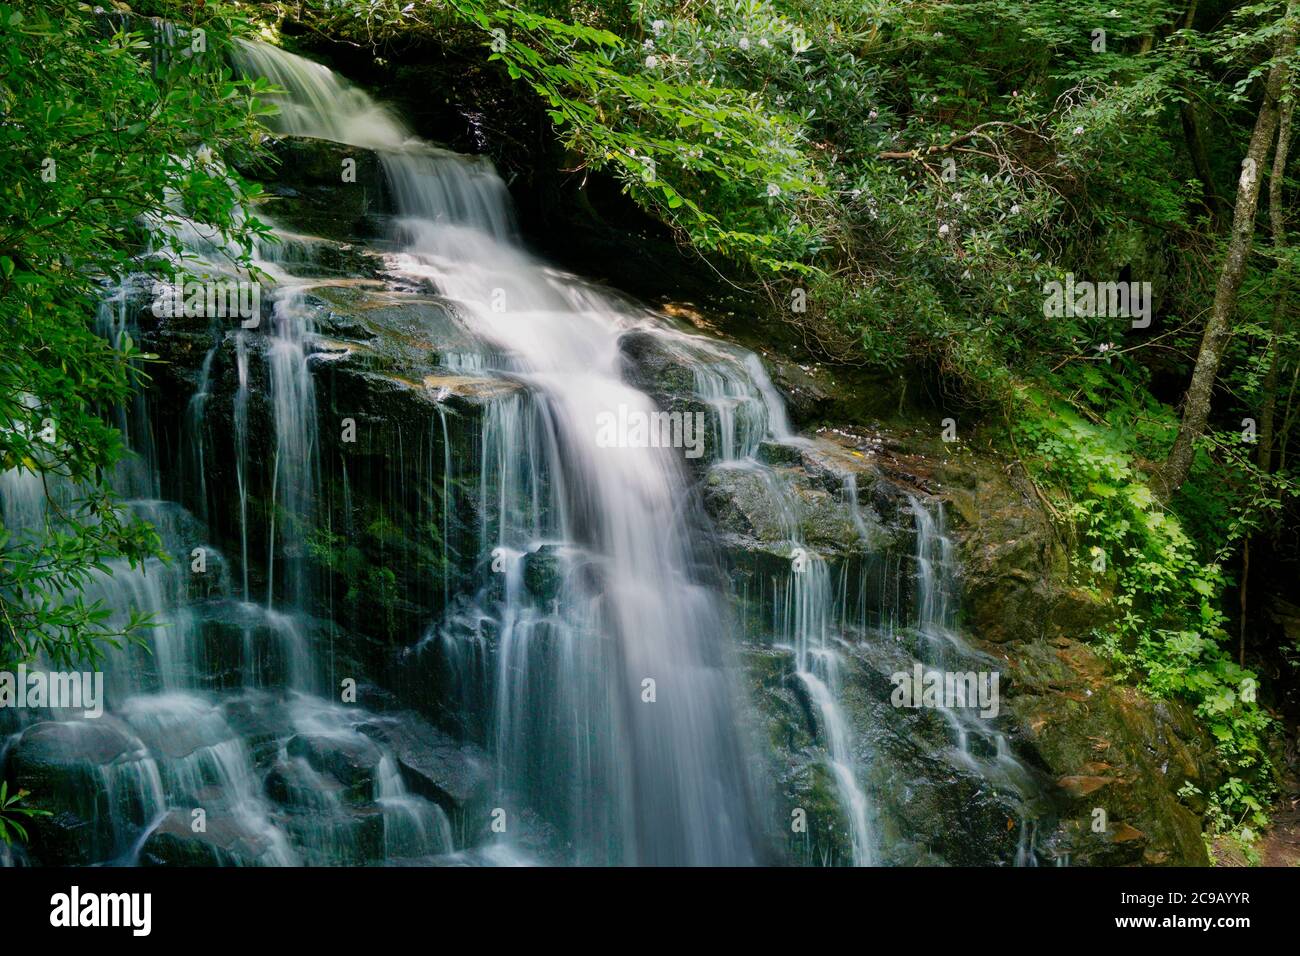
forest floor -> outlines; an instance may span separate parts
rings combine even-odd
[[[1258,848],[1260,853],[1260,865],[1285,867],[1300,866],[1300,794],[1293,779],[1288,795],[1281,800],[1279,812],[1273,817],[1272,825],[1262,838]]]
[[[1268,867],[1300,867],[1300,780],[1288,779],[1284,788],[1284,795],[1279,801],[1272,815],[1270,827],[1261,836],[1254,848],[1260,857],[1256,865]],[[1213,855],[1216,865],[1231,867],[1252,865],[1236,842],[1228,837],[1220,837],[1213,842]]]

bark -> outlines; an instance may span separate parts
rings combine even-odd
[[[1280,338],[1283,326],[1283,318],[1289,299],[1291,279],[1289,264],[1284,260],[1280,260],[1277,272],[1269,351],[1269,364],[1262,387],[1262,401],[1256,463],[1266,474],[1272,467],[1277,391],[1280,357]],[[1269,193],[1269,211],[1272,245],[1280,253],[1287,244],[1285,213],[1283,206],[1283,191],[1285,171],[1288,163],[1292,124],[1296,97],[1294,92],[1282,103],[1277,142],[1271,173]]]
[[[1206,324],[1191,381],[1184,400],[1183,413],[1177,437],[1168,457],[1152,480],[1153,490],[1160,499],[1167,501],[1185,481],[1193,460],[1196,442],[1204,432],[1210,410],[1213,390],[1231,328],[1231,322],[1253,242],[1261,178],[1279,120],[1279,101],[1288,73],[1286,58],[1295,46],[1297,0],[1290,0],[1277,46],[1275,62],[1268,75],[1261,104],[1239,180],[1227,253],[1221,269],[1210,314]]]
[[[1183,99],[1180,108],[1180,116],[1189,157],[1196,175],[1202,186],[1203,202],[1216,231],[1222,227],[1224,218],[1224,204],[1215,187],[1213,173],[1203,135],[1201,119],[1194,102],[1191,91],[1185,83],[1182,87]],[[1192,29],[1199,0],[1190,0],[1181,27],[1184,31]]]
[[[1277,270],[1268,358],[1268,367],[1262,387],[1262,402],[1257,452],[1257,465],[1266,475],[1272,467],[1276,399],[1283,311],[1288,300],[1289,268],[1285,259],[1280,259]],[[1282,206],[1284,178],[1288,160],[1295,96],[1290,94],[1281,105],[1277,143],[1270,175],[1269,196],[1269,214],[1272,243],[1275,250],[1281,253],[1286,244],[1286,224]],[[1245,665],[1251,537],[1247,536],[1243,543],[1240,606],[1239,664]]]

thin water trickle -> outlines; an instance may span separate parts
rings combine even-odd
[[[925,666],[947,672],[977,672],[990,675],[1000,669],[998,660],[973,648],[961,635],[956,625],[957,612],[956,557],[953,542],[946,532],[944,505],[938,500],[926,502],[914,497],[910,501],[916,537],[915,553],[916,583],[915,627],[920,637],[919,656]],[[975,706],[949,706],[941,702],[939,709],[953,737],[952,759],[958,767],[979,775],[998,789],[1012,795],[1020,807],[1018,839],[1013,863],[1018,866],[1038,866],[1037,841],[1038,826],[1035,814],[1041,811],[1041,792],[1030,769],[1013,753],[1009,740],[996,723]]]

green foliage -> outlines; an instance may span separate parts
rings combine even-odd
[[[316,563],[342,578],[347,586],[343,601],[355,612],[377,608],[384,614],[385,631],[391,634],[396,632],[396,615],[399,592],[396,574],[389,568],[369,561],[364,550],[355,542],[343,535],[334,533],[325,527],[311,530],[307,540],[308,553]],[[381,543],[387,537],[401,538],[400,531],[385,517],[381,516],[372,521],[365,531],[372,543]]]
[[[1277,242],[1252,260],[1223,374],[1222,427],[1259,413],[1270,368],[1292,389],[1278,396],[1279,468],[1263,474],[1231,426],[1207,436],[1173,513],[1157,505],[1136,462],[1163,457],[1172,438],[1174,381],[1186,381],[1224,248],[1208,206],[1233,190],[1280,25],[1284,0],[1231,4],[1189,19],[1186,0],[929,0],[904,4],[875,0],[638,0],[622,6],[543,0],[440,0],[415,8],[398,0],[346,1],[310,8],[324,30],[375,43],[409,34],[486,45],[485,57],[537,93],[578,168],[613,170],[634,198],[700,252],[722,254],[741,266],[730,277],[759,286],[779,306],[803,289],[807,311],[781,310],[822,360],[874,367],[895,376],[919,365],[939,372],[947,400],[1005,414],[1011,435],[1039,477],[1070,496],[1062,521],[1080,538],[1085,568],[1100,556],[1107,570],[1089,582],[1113,595],[1119,616],[1098,636],[1121,670],[1137,674],[1152,692],[1191,700],[1219,744],[1231,782],[1210,800],[1233,825],[1258,816],[1271,785],[1262,746],[1270,721],[1241,691],[1252,675],[1231,659],[1224,603],[1233,560],[1251,534],[1283,534],[1296,486],[1284,452],[1299,420],[1294,383],[1300,340],[1281,316],[1294,305],[1295,246]],[[1045,285],[1070,273],[1096,283],[1127,278],[1153,286],[1156,324],[1140,332],[1124,317],[1044,314]]]
[[[15,836],[25,843],[28,839],[28,834],[24,826],[19,822],[18,818],[32,819],[51,815],[49,811],[31,807],[18,805],[30,794],[25,790],[19,790],[11,795],[8,790],[8,781],[0,781],[0,841],[11,845]]]
[[[796,117],[776,108],[755,93],[702,82],[647,46],[638,46],[609,31],[510,6],[501,6],[478,0],[448,0],[416,9],[395,0],[372,3],[330,2],[313,11],[325,27],[351,33],[358,6],[367,9],[366,30],[371,37],[434,30],[451,21],[476,30],[488,61],[502,63],[510,78],[527,83],[542,101],[559,137],[587,168],[609,170],[622,181],[625,189],[699,249],[721,252],[764,271],[810,272],[806,261],[821,242],[810,215],[825,197]]]
[[[111,324],[96,328],[96,305],[105,289],[135,270],[153,227],[166,218],[200,220],[229,242],[233,258],[246,264],[248,245],[261,228],[246,212],[257,191],[227,173],[213,157],[232,147],[255,151],[262,135],[254,88],[233,79],[221,55],[232,30],[242,29],[222,4],[211,4],[199,15],[181,17],[179,5],[165,4],[183,30],[164,44],[149,21],[96,14],[83,4],[57,2],[44,4],[0,4],[0,151],[6,156],[6,185],[0,201],[0,309],[6,338],[0,372],[0,464],[10,501],[29,498],[27,521],[0,529],[0,667],[44,655],[56,666],[96,657],[148,623],[136,616],[124,627],[111,625],[106,607],[85,601],[82,590],[116,558],[136,565],[159,551],[154,531],[121,508],[109,487],[108,477],[128,453],[111,417],[146,376],[143,365],[150,359]]]
[[[1176,516],[1156,503],[1142,475],[1133,469],[1131,448],[1117,430],[1085,420],[1072,405],[1027,392],[1023,412],[1011,430],[1041,477],[1059,487],[1069,500],[1062,517],[1077,536],[1079,561],[1074,572],[1079,582],[1109,596],[1118,613],[1115,620],[1097,629],[1096,638],[1122,674],[1139,675],[1144,686],[1157,697],[1176,696],[1188,700],[1212,735],[1230,778],[1214,796],[1225,818],[1262,824],[1264,809],[1274,792],[1272,767],[1264,748],[1273,722],[1257,702],[1258,676],[1234,661],[1227,647],[1227,619],[1219,605],[1225,584],[1221,553],[1204,562]]]

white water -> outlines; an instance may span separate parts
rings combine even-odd
[[[732,350],[691,336],[673,342],[695,369],[696,393],[714,410],[719,466],[748,472],[763,484],[789,555],[802,555],[801,561],[792,560],[774,628],[778,640],[792,649],[796,676],[802,683],[817,714],[817,728],[847,827],[853,866],[871,866],[874,853],[870,822],[870,804],[862,784],[853,736],[840,704],[840,656],[836,641],[842,641],[845,609],[837,598],[827,562],[804,543],[800,529],[805,507],[783,476],[754,457],[764,439],[794,445],[806,444],[792,434],[784,404],[759,360],[753,353],[733,354]],[[865,543],[869,535],[858,510],[855,479],[851,474],[844,476],[846,497],[851,496],[850,512]]]
[[[494,799],[514,821],[537,809],[557,828],[565,860],[582,863],[744,864],[762,861],[768,810],[756,796],[726,641],[730,630],[720,588],[701,568],[706,545],[693,518],[680,449],[598,447],[597,415],[618,408],[654,411],[652,399],[624,382],[620,337],[647,322],[639,310],[542,264],[517,245],[505,188],[487,164],[446,153],[414,138],[393,115],[323,67],[271,47],[244,46],[240,63],[288,89],[280,129],[377,150],[399,213],[387,266],[393,277],[431,284],[452,304],[474,345],[442,360],[458,373],[490,374],[518,386],[488,404],[478,438],[478,556],[482,568],[499,556],[504,570],[470,600],[454,601],[446,563],[439,584],[450,610],[431,640],[488,702],[497,775]],[[251,332],[231,331],[237,387],[233,403],[234,448],[213,449],[202,438],[213,346],[186,417],[194,466],[234,452],[238,490],[239,573],[216,588],[244,620],[239,695],[227,706],[198,685],[205,666],[181,580],[162,572],[116,575],[108,592],[114,607],[156,610],[165,623],[153,641],[155,665],[131,668],[130,695],[119,711],[145,754],[121,779],[105,779],[121,858],[131,859],[168,808],[188,808],[199,790],[236,821],[267,863],[349,863],[372,859],[344,797],[290,742],[300,734],[359,751],[370,747],[353,714],[317,696],[321,668],[303,616],[314,590],[300,546],[314,526],[321,471],[307,283],[290,273],[311,243],[300,238],[260,263],[275,281],[264,359]],[[840,699],[845,619],[851,615],[825,561],[809,551],[807,567],[781,583],[774,628],[815,711],[816,733],[848,831],[853,864],[877,860],[863,759]],[[709,459],[754,474],[769,487],[788,546],[802,548],[803,505],[780,471],[757,460],[763,441],[798,445],[780,397],[757,356],[731,346],[657,328],[694,370],[696,394],[710,411]],[[407,791],[393,754],[379,753],[371,798],[383,814],[382,859],[426,859],[452,850],[452,830],[441,810]],[[937,657],[970,651],[953,628],[952,550],[938,515],[917,503],[918,628]],[[247,457],[256,362],[264,361],[274,427],[267,539],[257,542],[249,525],[258,463]],[[291,812],[288,819],[262,795],[263,772],[231,716],[247,707],[274,725],[270,748]],[[1020,768],[1000,734],[993,760],[972,755],[970,724],[950,713],[959,763],[1012,780]],[[447,411],[439,405],[433,428],[444,454],[438,488],[445,545],[456,473],[472,474],[476,463],[452,460]],[[147,420],[122,418],[144,452],[122,479],[143,506],[158,495]],[[463,862],[516,863],[531,859],[511,828],[497,843],[454,855]],[[38,493],[18,477],[4,476],[5,521],[40,511]],[[558,587],[546,599],[530,591],[525,571],[543,560],[557,567]],[[858,509],[856,479],[848,474],[842,491],[864,543],[871,534]],[[1035,828],[1023,822],[1018,862],[1032,862]],[[262,557],[266,591],[251,594],[250,563]],[[201,235],[186,236],[193,250],[208,249]],[[178,531],[173,546],[193,544]]]
[[[598,447],[598,415],[624,407],[650,413],[652,401],[622,381],[619,336],[644,318],[591,288],[548,269],[515,244],[504,186],[488,166],[435,150],[412,137],[393,116],[316,64],[271,47],[245,46],[239,55],[244,69],[266,75],[289,92],[279,128],[378,150],[400,214],[396,232],[403,249],[387,263],[399,275],[431,283],[448,301],[484,352],[476,366],[503,365],[527,390],[492,404],[482,434],[480,548],[512,558],[502,603],[489,611],[499,624],[493,715],[502,800],[544,804],[564,830],[580,863],[756,863],[752,796],[722,644],[725,628],[716,596],[692,577],[693,532],[681,516],[686,491],[681,461],[668,449]],[[519,560],[547,543],[562,542],[572,555],[556,608],[530,605],[519,580]],[[653,681],[653,702],[642,694]]]
[[[987,674],[998,670],[1001,662],[972,648],[956,629],[956,562],[954,546],[946,532],[944,511],[941,501],[926,503],[913,497],[911,504],[916,533],[916,627],[921,639],[920,657],[927,666],[954,671],[984,670]],[[1036,851],[1037,821],[1028,813],[1041,794],[1028,768],[1013,754],[1010,743],[993,720],[980,715],[978,707],[939,707],[955,742],[951,756],[958,767],[977,773],[994,786],[1017,796],[1022,803],[1017,847],[1013,863],[1018,866],[1038,866]]]
[[[693,531],[683,517],[687,494],[680,458],[662,449],[597,447],[597,418],[620,408],[654,412],[650,398],[623,382],[619,338],[645,316],[534,260],[515,243],[504,187],[487,166],[434,150],[414,138],[393,116],[322,67],[274,48],[247,45],[240,54],[246,69],[268,76],[290,93],[280,129],[375,149],[394,188],[402,253],[388,258],[391,270],[430,283],[450,301],[484,351],[464,364],[475,370],[502,365],[528,389],[490,407],[482,435],[480,552],[506,558],[502,606],[474,608],[468,628],[444,627],[448,648],[463,674],[474,675],[487,661],[482,619],[497,625],[492,712],[500,791],[551,809],[583,862],[754,863],[754,811],[721,638],[726,626],[717,594],[692,577]],[[783,632],[794,646],[797,671],[818,709],[828,760],[849,826],[854,863],[871,862],[868,802],[860,783],[850,734],[837,702],[837,659],[827,631],[834,597],[825,564],[813,555],[810,570],[792,578]],[[670,342],[690,357],[698,395],[714,413],[711,457],[766,471],[752,456],[763,439],[795,440],[780,397],[756,356],[691,335]],[[560,546],[563,585],[553,607],[531,604],[522,583],[522,561],[547,544]],[[654,681],[655,703],[641,698],[645,681]],[[789,543],[800,546],[792,520]]]

